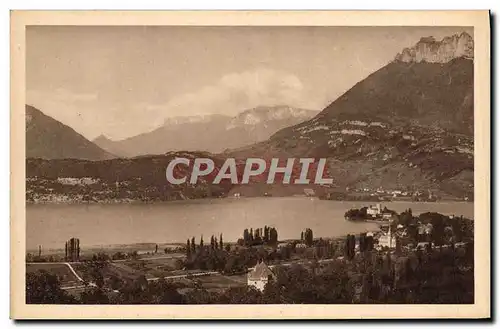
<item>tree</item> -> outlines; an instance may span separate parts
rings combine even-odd
[[[359,244],[360,252],[362,253],[368,250],[366,241],[367,241],[366,237],[367,239],[366,233],[361,233],[359,237]]]
[[[214,250],[215,248],[215,242],[213,234],[211,237],[211,242],[210,240],[211,246],[211,250]]]
[[[446,223],[448,219],[448,217],[436,212],[428,212],[422,214],[419,216],[420,220],[424,223],[428,223],[432,224],[431,240],[435,245],[440,246],[443,244],[445,232]]]
[[[190,241],[191,240],[187,239],[186,250],[186,255],[189,260],[191,256],[191,246]]]
[[[191,252],[192,254],[196,254],[196,248],[195,239],[196,238],[192,237],[191,242]]]
[[[401,255],[402,251],[402,245],[401,238],[398,236],[396,236],[396,242],[395,249],[396,255]]]
[[[204,245],[203,236],[204,235],[201,235],[199,248],[201,249],[199,250],[203,250]]]
[[[245,229],[243,235],[244,244],[246,245],[249,244],[250,240],[250,235],[248,229]]]
[[[355,252],[355,236],[353,235],[348,234],[346,238],[345,245],[345,257],[350,260],[351,260],[354,258]]]
[[[88,288],[81,294],[80,299],[81,303],[86,304],[109,304],[110,302],[109,298],[103,290],[104,289],[98,288]]]
[[[220,234],[219,243],[220,249],[222,250],[224,245],[223,242],[223,238],[222,233]]]
[[[305,231],[304,236],[305,242],[307,246],[312,246],[313,244],[313,231],[309,228],[308,227]]]
[[[71,296],[67,294],[64,290],[60,289],[60,282],[57,276],[49,273],[43,269],[34,273],[26,273],[26,304],[74,304],[78,302]]]
[[[406,227],[410,226],[410,225],[414,224],[414,220],[412,214],[411,209],[408,209],[400,214],[398,221],[398,223]]]
[[[368,251],[372,251],[374,247],[374,242],[373,237],[371,234],[370,236],[366,236],[365,240],[366,250]]]
[[[184,303],[182,296],[177,291],[176,287],[162,279],[152,282],[147,282],[143,276],[123,289],[120,294],[120,304],[180,304]]]
[[[278,240],[278,233],[277,231],[274,227],[270,229],[270,237],[269,242],[272,244],[276,244]]]

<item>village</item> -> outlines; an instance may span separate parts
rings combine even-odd
[[[391,289],[396,289],[399,278],[414,272],[431,259],[453,253],[455,259],[461,259],[460,270],[468,274],[473,273],[473,224],[471,220],[461,217],[430,213],[413,216],[411,209],[399,214],[378,204],[346,211],[346,220],[352,220],[361,213],[364,220],[371,219],[380,222],[379,230],[336,238],[314,237],[314,232],[309,228],[297,234],[297,240],[279,240],[279,233],[276,227],[244,228],[241,238],[229,243],[223,241],[223,234],[210,236],[210,243],[201,236],[197,239],[193,236],[184,243],[165,245],[152,244],[142,245],[140,250],[131,248],[99,251],[95,250],[81,250],[79,238],[70,238],[65,245],[63,254],[44,255],[40,246],[37,254],[29,253],[26,258],[28,282],[35,282],[38,275],[54,275],[59,283],[56,288],[78,301],[85,303],[86,299],[97,294],[107,303],[127,303],[135,300],[134,294],[149,291],[151,285],[167,285],[180,300],[189,300],[195,303],[202,293],[215,296],[213,301],[241,290],[263,294],[280,282],[289,280],[291,271],[304,270],[309,281],[336,272],[340,267],[354,275],[349,275],[350,302],[360,301],[365,272],[360,270],[359,266],[388,266],[391,274]],[[422,255],[428,258],[427,262],[422,263]]]

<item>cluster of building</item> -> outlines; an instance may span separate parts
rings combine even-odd
[[[427,191],[419,191],[421,190],[410,191],[399,189],[385,189],[381,187],[376,189],[366,188],[357,188],[351,189],[353,188],[346,187],[346,192],[352,192],[368,194],[373,197],[388,197],[406,199],[436,200],[438,196],[433,192],[429,190]]]
[[[381,208],[381,204],[377,203],[376,205],[370,205],[367,209],[367,215],[375,219],[380,218],[383,220],[388,221],[392,220],[394,216],[394,212],[389,211],[385,211]]]

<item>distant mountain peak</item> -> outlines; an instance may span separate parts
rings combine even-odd
[[[461,32],[463,33],[445,37],[441,41],[437,41],[433,36],[423,37],[411,48],[406,48],[394,58],[396,61],[407,62],[413,62],[446,63],[456,58],[462,58],[473,59],[474,55],[474,44],[472,36],[465,32]]]
[[[32,106],[26,105],[25,109],[26,117],[26,158],[33,158],[58,159],[71,158],[93,160],[100,160],[112,158],[114,155],[102,149],[87,139],[70,127],[65,125]]]
[[[246,110],[240,113],[231,120],[227,127],[229,129],[240,126],[251,126],[272,121],[294,120],[305,120],[309,119],[319,112],[305,109],[291,107],[287,105],[277,105],[275,106],[260,106]]]
[[[226,116],[218,114],[206,114],[204,115],[181,116],[179,116],[166,118],[164,121],[164,125],[166,126],[173,125],[185,124],[194,123],[205,123],[218,119],[225,118]]]
[[[113,140],[109,138],[103,134],[100,135],[93,140],[94,144],[96,142],[108,141],[112,141]]]

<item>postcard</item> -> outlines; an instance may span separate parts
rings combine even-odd
[[[401,318],[490,318],[490,32],[488,11],[88,11],[12,11],[11,20],[11,317],[17,319],[347,319]]]

